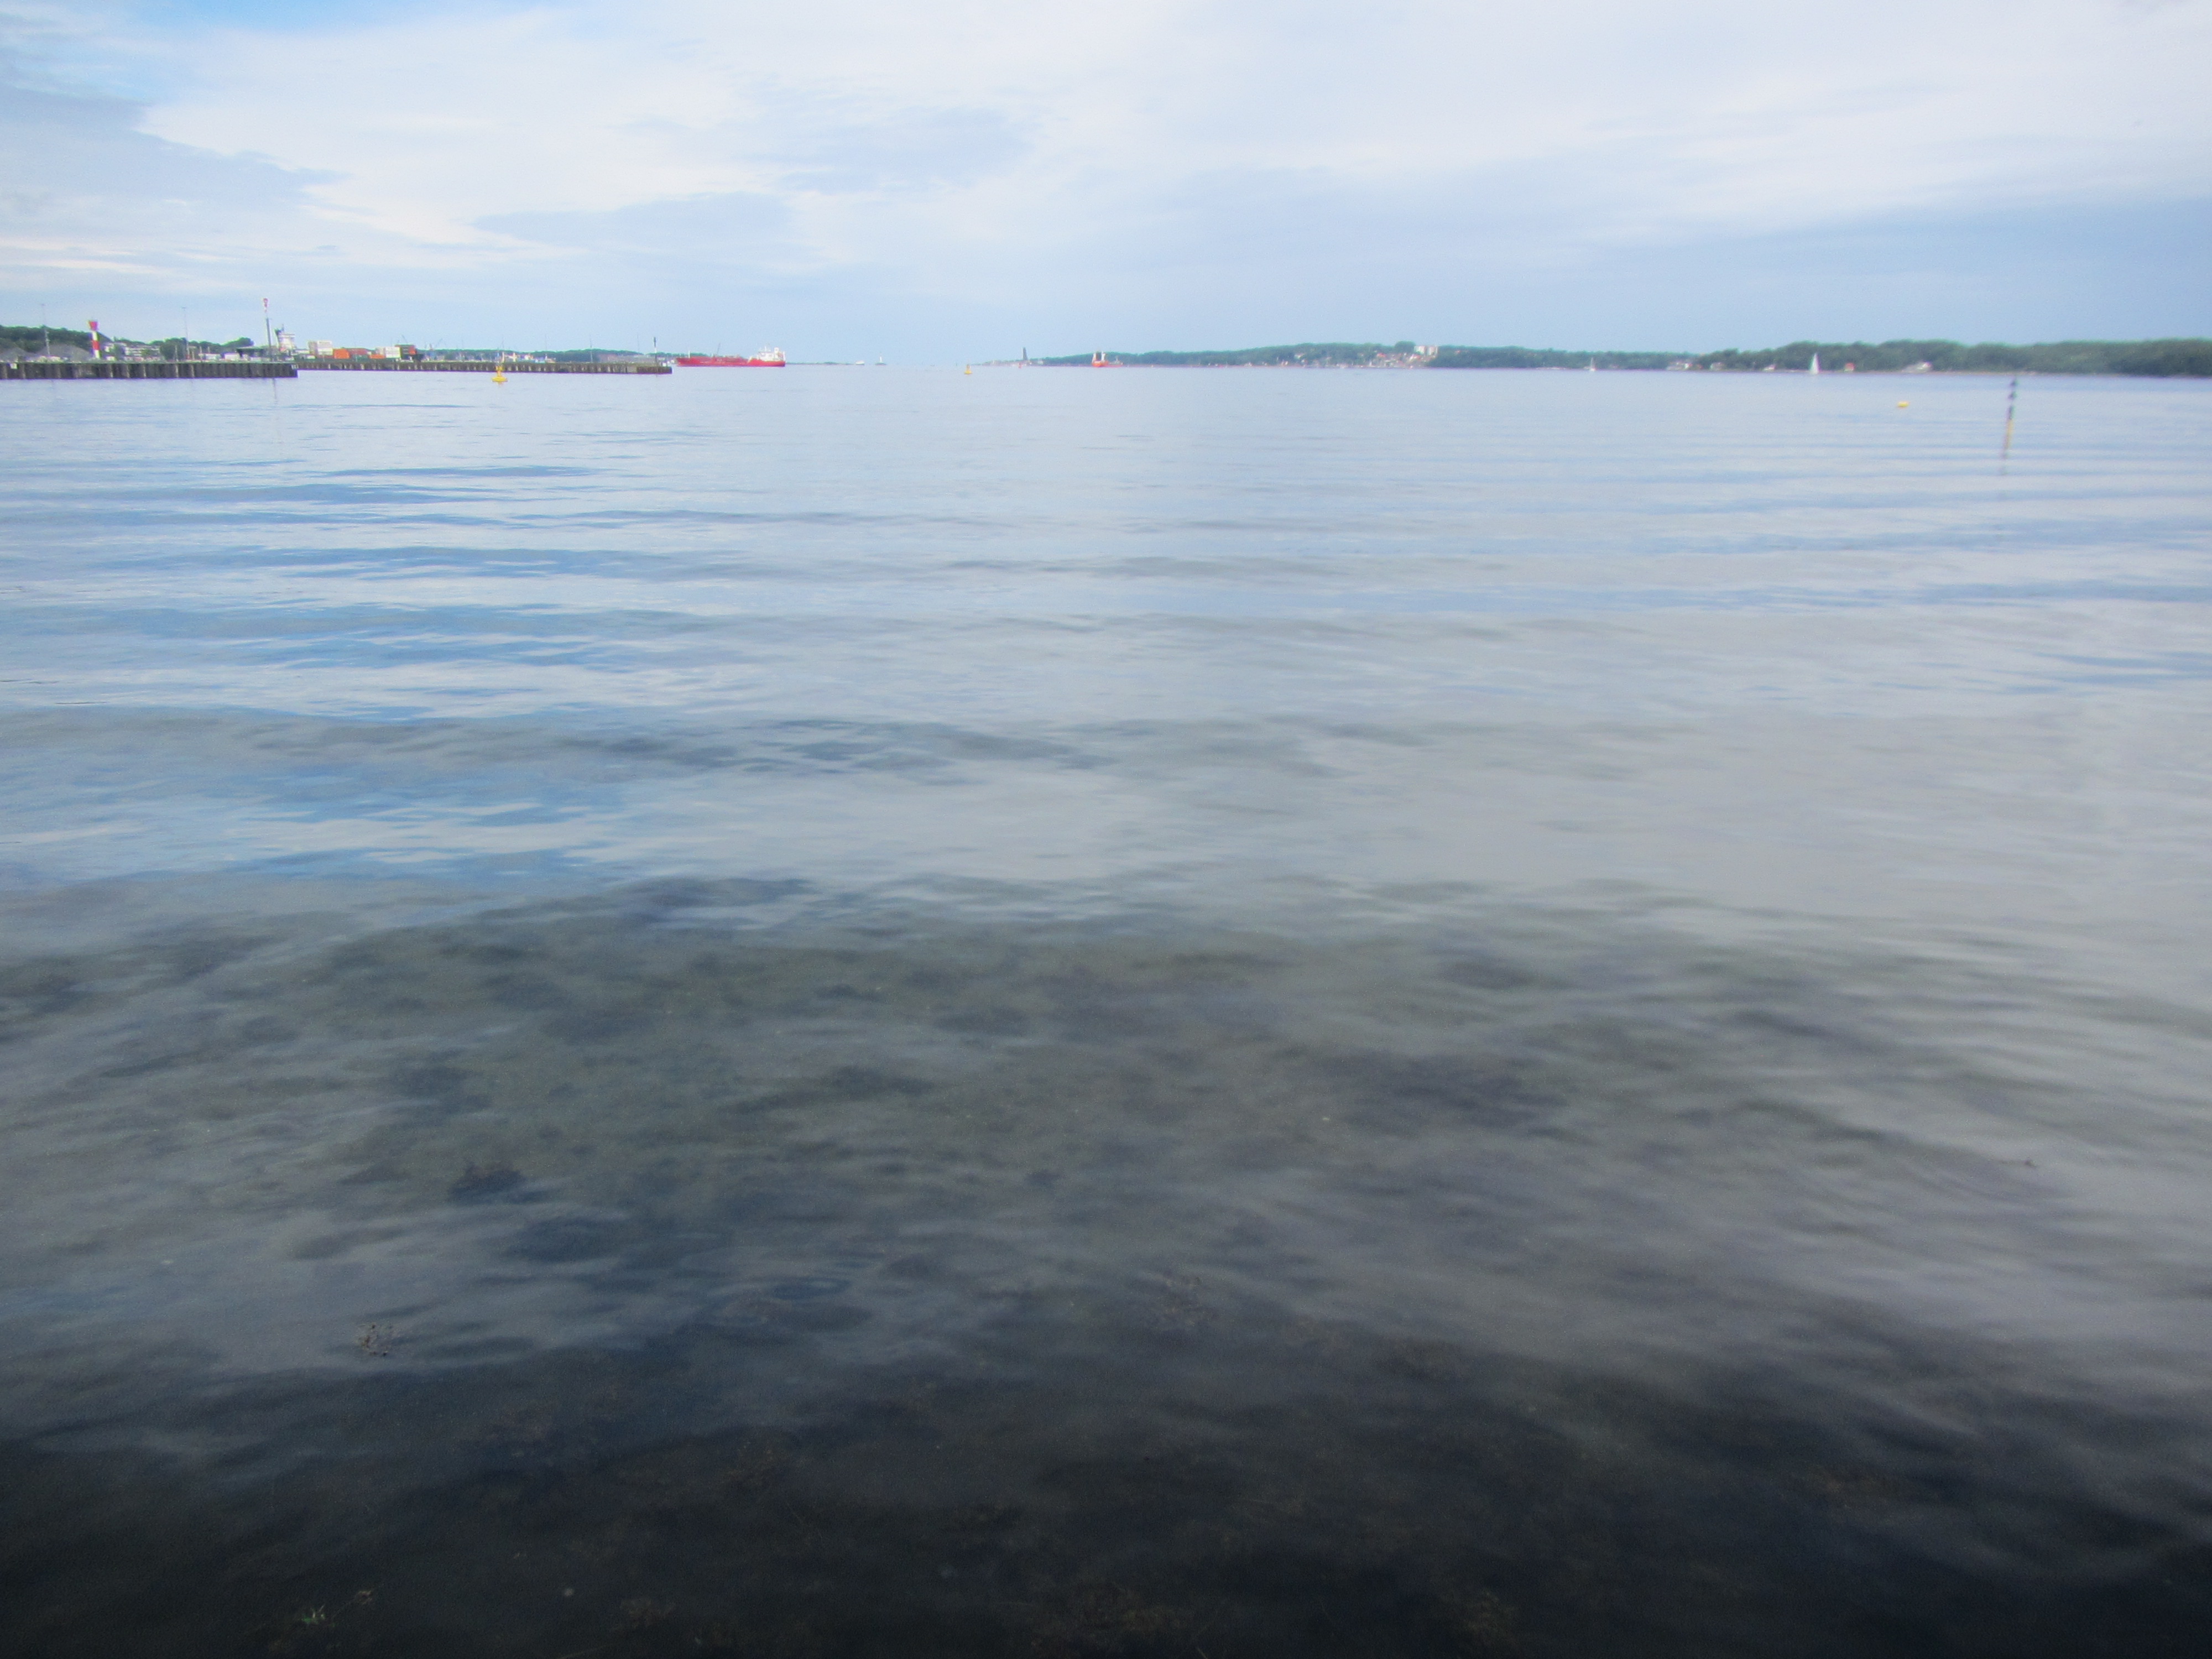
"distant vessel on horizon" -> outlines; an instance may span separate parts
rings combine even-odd
[[[750,357],[710,355],[680,356],[675,360],[678,365],[684,367],[786,367],[785,353],[779,348],[770,347]]]

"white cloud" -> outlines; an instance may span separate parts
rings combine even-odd
[[[2212,108],[2199,87],[2211,40],[2204,7],[2047,0],[1784,9],[1743,0],[1566,0],[1547,8],[1411,0],[1378,6],[1140,0],[1111,9],[953,0],[927,8],[835,0],[808,8],[643,0],[635,3],[416,13],[355,25],[153,29],[115,14],[84,38],[101,84],[149,88],[141,150],[112,163],[138,189],[165,165],[267,168],[269,218],[247,250],[261,264],[336,245],[360,287],[531,282],[585,291],[620,279],[674,292],[687,259],[706,277],[769,289],[811,275],[847,299],[871,285],[888,303],[1003,304],[1056,290],[1084,299],[1202,269],[1249,285],[1303,261],[1336,269],[1352,225],[1380,258],[1511,269],[1695,240],[1801,232],[1890,214],[2201,197]],[[157,226],[137,256],[153,266],[204,258]],[[15,268],[36,265],[41,244],[16,237]]]

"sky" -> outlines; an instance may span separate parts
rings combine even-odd
[[[1034,0],[812,0],[804,8],[738,0],[0,0],[0,322],[100,320],[127,337],[258,335],[264,295],[279,326],[340,343],[786,349],[794,359],[927,361],[1340,340],[1692,350],[1812,339],[2039,340],[2212,335],[2212,0],[1119,0],[1114,6]]]

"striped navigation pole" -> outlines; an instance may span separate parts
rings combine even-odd
[[[2001,464],[2008,461],[2009,448],[2013,440],[2018,385],[2018,375],[2012,378],[2008,392],[2002,441],[2001,447]]]

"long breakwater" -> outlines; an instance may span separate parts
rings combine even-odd
[[[490,374],[499,370],[507,374],[670,374],[670,365],[656,362],[574,362],[476,360],[302,359],[295,360],[183,361],[142,360],[71,362],[30,360],[0,362],[0,380],[216,380],[295,378],[301,370]]]
[[[0,362],[0,380],[275,379],[296,377],[295,363],[281,361],[198,361],[131,360],[82,362],[29,360]]]
[[[665,374],[672,373],[669,365],[656,361],[578,362],[484,360],[420,360],[358,357],[343,359],[323,358],[297,361],[297,368],[322,371],[490,373],[499,369],[507,374]]]

